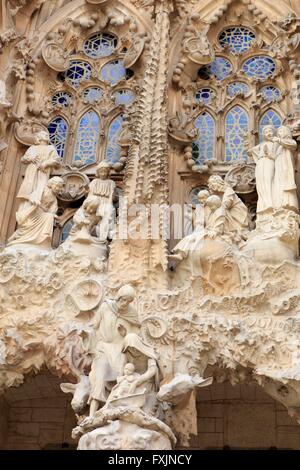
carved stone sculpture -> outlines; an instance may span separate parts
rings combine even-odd
[[[17,197],[20,202],[16,217],[18,223],[20,223],[26,215],[27,211],[31,208],[32,204],[38,203],[41,199],[44,189],[48,182],[51,171],[61,165],[60,159],[54,146],[49,143],[49,134],[45,132],[41,132],[36,135],[36,144],[31,146],[20,160],[27,165],[23,181],[19,190]]]
[[[52,240],[53,226],[58,206],[57,205],[57,196],[63,187],[63,180],[59,177],[53,177],[48,182],[41,195],[40,199],[32,199],[31,205],[21,211],[18,216],[18,228],[9,240],[8,242],[8,246],[30,244],[30,245],[45,249],[50,249]]]
[[[99,218],[99,222],[96,230],[98,238],[102,241],[106,241],[109,238],[113,238],[113,233],[114,211],[113,200],[115,189],[115,184],[113,180],[109,179],[110,171],[110,166],[108,162],[104,161],[98,165],[96,172],[96,178],[90,183],[88,199],[91,196],[97,196],[98,200],[98,208],[96,214]]]

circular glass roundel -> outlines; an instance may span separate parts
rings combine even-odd
[[[260,92],[264,100],[269,103],[279,101],[282,97],[281,91],[276,87],[270,85],[262,87],[260,91]]]
[[[276,63],[271,57],[267,56],[255,56],[246,60],[243,65],[243,70],[246,75],[252,78],[263,80],[267,79],[273,75],[276,70]]]
[[[89,103],[94,103],[100,101],[103,95],[103,92],[101,88],[97,87],[88,87],[90,88],[86,88],[83,93],[84,102]]]
[[[84,42],[83,47],[84,53],[88,56],[94,58],[106,57],[112,54],[115,50],[118,42],[117,37],[111,34],[105,33],[95,33]]]
[[[124,66],[123,62],[120,58],[119,60],[112,61],[105,64],[102,68],[100,72],[100,79],[112,85],[114,85],[123,79],[129,79],[133,74],[133,72],[129,69],[128,71]]]
[[[75,87],[78,87],[82,81],[88,80],[91,77],[92,71],[91,65],[87,62],[82,61],[78,60],[73,60],[75,61],[71,61],[70,67],[62,74],[65,80]]]
[[[230,97],[233,98],[239,94],[247,95],[250,91],[250,89],[248,85],[246,83],[242,82],[232,82],[234,83],[230,83],[227,88],[227,92]]]
[[[52,105],[55,106],[66,107],[70,104],[72,97],[73,96],[69,93],[64,91],[59,91],[52,96]]]
[[[254,42],[256,38],[255,34],[246,27],[240,26],[238,27],[232,27],[228,28],[222,32],[219,36],[219,42],[222,47],[228,46],[232,53],[241,54],[247,51],[251,47]]]
[[[199,77],[205,80],[207,80],[214,76],[218,81],[222,80],[228,77],[232,72],[232,65],[230,61],[223,57],[216,57],[214,61],[210,64],[200,68],[198,72]]]
[[[209,88],[201,88],[196,92],[195,97],[197,103],[210,104],[215,96],[215,92],[213,89]]]
[[[132,104],[135,98],[135,97],[134,93],[131,90],[125,89],[121,90],[117,90],[113,95],[115,100],[116,105],[118,105],[122,104],[126,106],[128,106]]]

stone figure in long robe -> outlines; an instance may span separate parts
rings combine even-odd
[[[274,126],[265,126],[263,130],[263,142],[247,151],[252,156],[256,166],[255,170],[256,186],[258,196],[257,209],[257,213],[260,213],[270,209],[274,208],[274,190],[275,162],[278,145],[276,141]]]
[[[136,310],[130,305],[134,298],[135,292],[131,286],[127,285],[120,288],[115,299],[104,301],[97,313],[94,329],[95,333],[94,342],[90,349],[94,357],[89,377],[91,386],[91,392],[89,400],[90,408],[90,416],[93,416],[98,409],[101,403],[105,402],[107,398],[108,383],[116,381],[117,377],[122,375],[124,367],[127,361],[126,356],[123,350],[125,337],[130,333],[139,334],[140,326]]]
[[[274,206],[277,209],[283,208],[298,212],[299,208],[297,194],[297,187],[295,182],[294,153],[297,147],[297,142],[292,137],[291,129],[287,126],[283,126],[278,129],[277,137],[278,145],[275,162],[275,170],[273,190]]]
[[[51,248],[54,221],[58,207],[57,202],[57,196],[63,188],[64,182],[62,178],[58,177],[53,177],[48,182],[42,193],[40,200],[33,203],[28,207],[26,212],[24,211],[17,229],[8,242],[8,246],[24,244],[29,244],[40,248],[47,249]]]
[[[19,190],[17,197],[20,202],[16,217],[18,223],[21,223],[24,216],[33,203],[38,203],[41,199],[43,193],[53,169],[58,168],[61,164],[61,160],[55,148],[52,144],[49,144],[49,134],[45,131],[40,131],[36,137],[36,144],[29,148],[21,159],[21,162],[27,165],[23,181]]]
[[[113,201],[115,193],[115,182],[109,178],[110,172],[110,166],[108,162],[104,161],[98,165],[96,172],[96,178],[91,183],[89,189],[89,194],[87,199],[91,196],[98,196],[98,208],[96,214],[99,219],[99,222],[97,226],[96,232],[99,239],[105,241],[109,238],[113,238],[113,234],[114,210]]]
[[[220,175],[212,175],[208,181],[208,185],[211,192],[221,197],[222,201],[222,205],[225,215],[225,225],[224,232],[229,235],[236,241],[243,238],[244,234],[249,231],[249,218],[248,209],[229,184],[224,181]]]

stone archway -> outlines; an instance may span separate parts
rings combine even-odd
[[[44,370],[34,377],[27,376],[24,384],[19,387],[11,387],[0,399],[0,450],[61,450],[76,449],[76,443],[71,438],[71,431],[76,422],[73,410],[70,405],[71,396],[65,394],[61,391],[59,386],[62,380],[56,377],[46,370]]]

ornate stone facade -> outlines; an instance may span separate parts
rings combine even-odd
[[[300,64],[300,9],[297,1],[245,0],[79,0],[29,1],[5,0],[1,4],[0,158],[1,162],[0,343],[0,389],[5,395],[26,385],[27,376],[48,372],[61,379],[61,392],[72,394],[71,406],[77,421],[71,435],[79,449],[169,449],[192,446],[197,434],[197,401],[219,384],[260,387],[300,425],[300,379],[299,360],[300,340],[299,181]],[[209,418],[199,412],[198,421]]]

